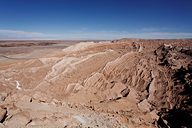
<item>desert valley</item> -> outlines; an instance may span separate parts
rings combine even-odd
[[[121,40],[103,41],[56,41],[52,40],[48,41],[0,41],[0,128],[72,128],[152,128],[156,127],[163,128],[177,128],[175,127],[190,128],[192,124],[192,39],[165,40],[129,39],[119,39]]]

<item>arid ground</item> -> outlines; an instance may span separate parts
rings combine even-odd
[[[106,41],[24,41],[0,41],[0,128],[72,128],[151,128],[155,127],[164,128],[181,128],[179,127],[191,128],[192,124],[192,39],[164,40],[124,39],[120,40]]]

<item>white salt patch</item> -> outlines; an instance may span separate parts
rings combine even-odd
[[[165,47],[169,47],[172,48],[173,46],[169,44],[164,44]]]
[[[11,78],[5,78],[5,81],[10,81]]]
[[[16,80],[16,89],[21,90],[22,89],[20,84],[19,81]]]
[[[80,122],[80,123],[85,124],[86,122],[81,116],[75,115],[77,116],[73,116],[74,118]]]
[[[106,50],[109,52],[113,52],[115,50],[109,49]]]
[[[100,41],[97,43],[111,43],[111,41]]]
[[[144,47],[140,46],[139,51],[140,52],[144,49],[142,48]]]

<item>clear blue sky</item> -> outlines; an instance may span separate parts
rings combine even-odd
[[[0,0],[0,39],[102,39],[129,38],[192,38],[192,0]]]

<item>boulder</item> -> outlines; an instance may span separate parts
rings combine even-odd
[[[8,120],[6,120],[5,125],[7,127],[11,128],[16,127],[14,128],[22,127],[26,126],[31,120],[30,115],[28,112],[20,112],[14,115]]]
[[[150,112],[151,105],[150,105],[146,99],[141,102],[139,103],[138,104],[139,109],[143,112]]]
[[[129,91],[128,87],[124,84],[120,83],[115,83],[113,87],[109,90],[105,91],[109,93],[106,93],[107,97],[107,99],[117,99],[122,97],[126,97],[128,95]]]
[[[30,102],[32,101],[32,98],[29,96],[28,95],[24,95],[21,99],[21,101]]]
[[[40,92],[35,92],[35,94],[31,97],[34,99],[39,101],[40,102],[49,102],[51,99],[49,96],[44,93]]]
[[[7,96],[7,93],[1,93],[0,96],[0,102],[5,100]]]
[[[0,128],[4,128],[5,127],[1,122],[0,124]]]

